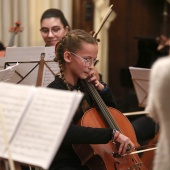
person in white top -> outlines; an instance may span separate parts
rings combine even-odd
[[[145,110],[149,113],[149,116],[153,118],[154,121],[158,123],[160,127],[159,136],[156,153],[155,153],[153,169],[156,170],[170,170],[170,135],[169,131],[170,127],[170,57],[168,56],[169,57],[164,57],[157,60],[156,61],[153,65],[151,69],[149,92],[149,93],[147,105]]]

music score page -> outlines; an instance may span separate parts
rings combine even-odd
[[[12,77],[14,74],[19,65],[18,63],[12,66],[10,66],[5,69],[0,70],[0,82],[10,82]]]
[[[51,89],[40,87],[35,87],[31,86],[10,84],[4,83],[0,83],[0,94],[1,92],[0,100],[2,111],[3,116],[4,116],[11,149],[12,159],[16,161],[48,169],[59,147],[68,128],[80,101],[81,101],[83,95],[82,93]],[[2,134],[2,130],[0,128],[0,144],[1,148],[0,157],[4,158],[8,158],[7,153],[5,149],[5,145]]]

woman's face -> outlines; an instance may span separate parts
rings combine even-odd
[[[58,41],[68,32],[68,25],[65,29],[64,27],[60,19],[61,18],[57,18],[51,17],[53,18],[47,18],[43,20],[42,19],[41,26],[41,30],[40,28],[41,34],[46,44],[46,46],[55,46]]]
[[[94,65],[95,60],[96,62],[98,51],[98,46],[93,44],[83,43],[82,46],[81,50],[76,51],[78,52],[73,53],[70,51],[71,52],[67,52],[70,58],[69,64],[68,62],[66,62],[65,69],[67,70],[65,75],[67,80],[71,83],[76,84],[78,78],[83,79],[85,79],[90,76],[92,69],[93,71]]]

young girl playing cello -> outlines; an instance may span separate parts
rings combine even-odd
[[[115,100],[108,86],[104,82],[98,81],[95,75],[94,66],[97,61],[98,47],[96,39],[92,35],[82,30],[79,29],[68,32],[57,44],[55,50],[56,56],[56,60],[58,61],[60,69],[60,74],[56,76],[55,80],[51,83],[50,83],[48,87],[51,88],[74,91],[73,90],[80,91],[84,93],[84,97],[75,115],[63,141],[60,148],[55,157],[49,170],[79,170],[88,169],[88,167],[82,165],[80,160],[74,150],[72,146],[74,144],[104,144],[109,142],[112,140],[119,143],[119,147],[118,152],[121,156],[127,152],[127,146],[130,145],[132,149],[134,146],[130,139],[118,131],[114,129],[110,128],[96,128],[81,126],[77,125],[77,123],[83,116],[86,111],[91,108],[94,107],[94,103],[89,93],[85,87],[82,80],[86,79],[90,83],[92,83],[106,104],[106,105],[111,107],[115,107]]]

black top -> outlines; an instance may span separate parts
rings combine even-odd
[[[79,121],[83,115],[84,113],[82,109],[82,104],[85,99],[90,107],[90,108],[94,107],[94,103],[86,88],[84,88],[84,85],[82,81],[79,81],[78,85],[72,87],[72,90],[79,90],[84,93],[84,96],[80,105],[76,112],[71,124],[64,138],[59,150],[56,155],[51,165],[50,169],[56,169],[61,167],[75,165],[79,165],[81,164],[79,159],[74,151],[72,147],[72,144],[101,144],[108,143],[110,139],[111,141],[112,135],[112,129],[110,128],[97,128],[85,127],[76,125],[77,121]],[[109,88],[108,87],[104,89],[106,90],[98,91],[106,105],[115,108],[116,104],[115,100]],[[62,79],[57,76],[53,82],[48,85],[49,88],[61,89],[62,90],[67,90],[67,89]]]

